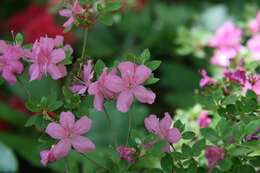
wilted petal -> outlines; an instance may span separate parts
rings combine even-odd
[[[168,142],[171,143],[176,143],[181,139],[181,135],[180,131],[176,128],[172,128],[168,130],[167,137],[166,137]]]
[[[156,96],[152,91],[148,90],[144,87],[140,85],[141,86],[137,86],[131,90],[133,91],[135,98],[136,96],[136,99],[142,103],[147,103],[151,104],[155,102],[154,101],[156,97]]]
[[[63,9],[59,11],[59,14],[64,17],[71,17],[72,15],[72,11],[68,9]]]
[[[73,129],[75,122],[75,117],[73,113],[69,111],[67,112],[61,112],[60,117],[60,123],[63,128],[68,129],[68,130]]]
[[[72,145],[75,149],[76,150],[81,153],[83,153],[91,151],[95,149],[95,144],[87,138],[82,136],[75,136],[72,140]]]
[[[90,130],[92,122],[91,119],[86,116],[84,116],[80,118],[75,124],[73,129],[73,133],[78,135],[82,135]]]
[[[71,148],[71,144],[69,140],[67,139],[63,139],[59,141],[53,148],[53,154],[56,159],[59,159],[65,157],[67,155],[68,155],[69,152]]]
[[[139,84],[137,85],[144,83],[150,76],[152,72],[149,68],[143,65],[139,65],[136,69],[135,75],[134,77],[136,84]]]
[[[133,100],[133,95],[131,91],[127,90],[128,91],[124,91],[120,93],[117,101],[117,109],[122,112],[127,112],[132,104]]]
[[[56,123],[52,122],[53,123],[49,123],[46,129],[46,133],[52,137],[52,138],[57,139],[61,139],[65,137],[66,137],[66,133],[63,127]]]

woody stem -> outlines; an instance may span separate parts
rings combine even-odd
[[[110,116],[107,111],[104,105],[104,112],[108,121],[108,123],[110,127],[112,135],[112,139],[113,137],[115,147],[117,147],[117,141],[115,129],[113,128],[112,123]]]

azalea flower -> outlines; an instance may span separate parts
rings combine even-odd
[[[102,73],[99,77],[97,81],[90,84],[89,86],[88,93],[95,96],[94,101],[94,107],[99,111],[103,111],[104,98],[105,99],[112,99],[116,97],[116,94],[108,89],[106,88],[105,83],[107,76],[111,75],[115,75],[115,70],[112,70],[108,75],[107,72],[107,68],[104,68]]]
[[[208,111],[202,111],[199,116],[197,120],[197,122],[199,126],[199,127],[203,128],[208,127],[211,123],[212,120],[211,119],[208,115]]]
[[[249,28],[250,32],[255,33],[259,32],[260,30],[260,11],[258,11],[255,19],[251,20],[249,24]]]
[[[237,83],[243,86],[245,85],[247,78],[245,69],[242,67],[237,68],[234,72],[228,71],[230,70],[225,69],[224,74],[225,78],[229,80],[230,81]]]
[[[117,147],[117,152],[119,153],[120,157],[121,158],[125,160],[129,163],[130,163],[130,164],[135,162],[134,158],[133,154],[134,156],[134,150],[131,148],[122,146],[118,146],[120,147]]]
[[[212,64],[218,65],[226,67],[230,65],[230,60],[236,56],[241,50],[242,48],[240,43],[242,38],[242,31],[231,22],[226,22],[219,28],[209,42],[209,46],[215,48],[217,48],[216,49],[212,58],[211,61]]]
[[[12,85],[16,84],[17,80],[16,75],[21,74],[23,71],[23,65],[20,61],[20,58],[24,57],[28,55],[28,52],[20,47],[19,45],[10,45],[8,44],[4,41],[0,40],[0,73],[5,80],[11,85]]]
[[[205,87],[216,83],[216,80],[208,76],[206,70],[203,69],[199,71],[200,74],[202,78],[200,81],[200,87],[203,88]]]
[[[206,147],[205,156],[207,159],[208,163],[208,167],[212,168],[214,166],[218,164],[219,162],[220,161],[224,159],[224,149],[219,147],[213,146],[211,146],[207,148]]]
[[[248,40],[247,45],[248,49],[251,51],[253,60],[258,61],[256,60],[260,60],[260,34],[254,36]]]
[[[181,135],[180,131],[176,128],[172,128],[171,126],[172,124],[172,119],[169,113],[165,113],[165,115],[163,119],[161,120],[158,119],[156,115],[151,115],[147,118],[145,118],[145,126],[148,131],[156,135],[160,139],[166,140],[168,143],[166,147],[165,146],[165,151],[169,152],[170,150],[170,144],[176,143],[181,139]]]
[[[77,152],[81,153],[85,153],[95,149],[95,145],[87,138],[83,135],[90,130],[92,121],[86,116],[81,117],[78,121],[75,122],[75,117],[72,112],[62,112],[60,115],[60,119],[59,123],[53,122],[49,124],[48,125],[46,129],[46,133],[53,138],[59,140],[59,142],[55,145],[54,146],[51,151],[51,155],[57,160],[66,156],[70,151],[72,146]]]
[[[39,80],[42,78],[43,74],[45,74],[49,73],[54,80],[56,80],[61,78],[67,75],[67,71],[65,66],[61,63],[65,58],[65,52],[63,48],[57,48],[60,47],[60,37],[57,37],[54,39],[46,37],[41,37],[39,41],[38,40],[33,44],[32,53],[30,57],[30,61],[32,62],[29,69],[30,80]]]
[[[108,75],[106,80],[105,83],[106,88],[116,93],[118,93],[117,104],[117,109],[122,112],[127,112],[132,104],[134,96],[138,101],[142,103],[146,103],[151,104],[154,102],[156,95],[151,91],[147,89],[143,86],[144,82],[150,77],[152,71],[147,67],[144,65],[137,65],[131,62],[127,61],[128,62],[123,62],[119,64],[118,68],[121,73],[121,77],[118,76],[114,74],[112,75]]]
[[[84,13],[85,11],[81,6],[79,2],[77,1],[79,0],[76,0],[71,8],[72,9],[63,9],[59,11],[59,14],[64,17],[68,18],[68,20],[62,25],[66,28],[70,27],[74,22],[75,20],[75,15],[78,15]]]
[[[82,77],[83,75],[83,80],[78,84],[74,84],[69,88],[73,91],[72,92],[80,94],[84,94],[86,92],[90,85],[94,74],[94,71],[92,71],[92,62],[90,59],[87,64],[88,65],[84,65],[83,70]]]

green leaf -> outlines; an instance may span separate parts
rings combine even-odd
[[[48,111],[54,111],[60,108],[61,106],[62,108],[63,102],[61,101],[53,101],[49,104],[48,105]]]
[[[192,148],[188,145],[184,143],[181,148],[182,153],[186,155],[186,156],[190,156],[192,152]]]
[[[218,140],[220,140],[220,139],[216,131],[211,128],[202,128],[201,130],[200,128],[201,135],[214,144],[217,144]]]
[[[32,112],[41,112],[43,109],[42,105],[37,101],[30,99],[25,103],[26,108]]]
[[[184,154],[180,152],[175,151],[171,153],[171,155],[174,160],[183,160],[187,158],[187,155]]]
[[[32,116],[29,118],[25,124],[25,128],[26,127],[34,126],[40,117],[35,115],[33,116]]]
[[[162,62],[163,61],[157,60],[152,60],[154,61],[150,61],[145,64],[147,67],[153,71],[159,68]]]
[[[187,131],[183,133],[182,136],[183,139],[190,140],[194,138],[195,137],[195,133],[191,131]]]
[[[106,3],[105,8],[105,12],[112,12],[120,9],[121,7],[121,2],[117,1],[119,2],[110,2]]]
[[[113,24],[113,16],[109,14],[102,14],[100,17],[100,21],[105,25],[110,26]]]
[[[15,39],[16,44],[22,45],[24,41],[24,38],[22,34],[21,33],[17,33],[19,34],[16,34]]]
[[[18,167],[17,159],[16,158],[14,154],[11,149],[7,147],[7,146],[0,142],[0,156],[1,154],[0,161],[0,172],[16,172]]]
[[[221,172],[225,172],[230,170],[232,166],[232,161],[228,159],[226,159],[221,161],[220,160],[219,167],[220,165],[220,170]]]
[[[145,81],[144,85],[151,85],[157,83],[160,79],[159,78],[151,77]]]
[[[103,61],[99,59],[94,66],[94,70],[97,78],[100,76],[103,70],[106,66],[104,62]]]
[[[143,64],[145,64],[145,62],[149,60],[151,56],[149,49],[146,49],[141,53],[140,57],[142,65]],[[146,65],[147,67],[147,64]]]
[[[199,156],[204,149],[205,149],[206,145],[206,140],[205,139],[201,139],[197,141],[193,144],[192,149],[192,155],[195,156]]]
[[[173,160],[170,154],[166,154],[161,160],[161,167],[167,172],[171,172],[172,171],[173,161]]]
[[[185,124],[184,124],[179,120],[178,120],[174,123],[174,127],[178,129],[179,131],[180,129],[180,133],[181,131],[182,133],[185,128]]]
[[[149,173],[164,173],[164,171],[160,169],[156,168],[149,170]]]
[[[260,119],[258,119],[253,121],[252,121],[246,125],[244,131],[244,135],[248,135],[253,133],[257,131],[257,130],[260,126]]]

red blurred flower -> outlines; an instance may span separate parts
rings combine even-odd
[[[11,127],[10,126],[6,121],[0,119],[0,134],[2,132],[6,132],[10,130]]]
[[[14,96],[8,99],[8,105],[12,108],[20,112],[30,115],[32,115],[32,111],[31,113],[25,106],[24,102],[19,97],[15,96]]]
[[[42,6],[38,6],[34,4],[32,4],[25,9],[19,12],[18,12],[8,20],[8,29],[17,32],[22,32],[25,34],[25,38],[26,42],[34,42],[34,41],[42,36],[48,35],[49,37],[53,37],[56,35],[64,35],[66,42],[72,43],[74,40],[71,33],[63,34],[63,27],[56,24],[55,20],[53,15],[49,14],[47,8]]]

